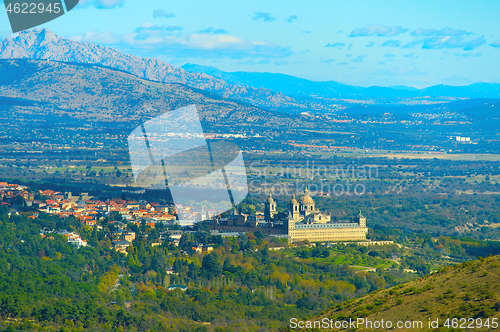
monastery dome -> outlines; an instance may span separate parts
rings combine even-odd
[[[300,204],[305,205],[314,204],[314,200],[309,196],[308,192],[309,192],[307,188],[305,190],[305,195],[300,198]]]

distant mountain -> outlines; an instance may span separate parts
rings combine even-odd
[[[410,322],[420,321],[424,324],[420,327],[414,324],[410,330],[414,331],[443,330],[448,319],[448,326],[452,328],[452,319],[454,318],[461,323],[460,318],[464,317],[467,324],[471,324],[471,319],[476,319],[473,324],[468,327],[477,330],[483,329],[491,330],[484,325],[480,326],[480,321],[485,324],[487,319],[490,327],[493,317],[498,322],[500,315],[500,303],[496,297],[500,292],[500,284],[498,280],[500,272],[500,256],[491,256],[487,258],[445,267],[438,272],[411,282],[374,292],[360,298],[345,302],[327,309],[318,316],[310,319],[312,321],[320,321],[325,318],[335,321],[354,320],[361,318],[372,322],[390,321],[395,328],[397,321]],[[359,325],[355,330],[372,331],[390,330],[385,324],[383,328],[376,328],[372,325]],[[429,319],[433,322],[439,319],[439,328],[429,328]]]
[[[381,99],[428,97],[484,98],[500,98],[500,84],[480,83],[473,84],[466,86],[459,86],[437,85],[419,90],[415,88],[405,86],[383,87],[376,86],[366,87],[361,87],[342,84],[334,81],[312,81],[288,75],[271,73],[247,72],[225,72],[212,67],[197,65],[188,63],[181,67],[187,71],[194,73],[205,73],[217,78],[236,84],[242,84],[255,87],[264,88],[279,92],[294,97],[295,95],[310,96],[317,96],[333,98],[355,98],[368,99],[370,98]]]
[[[421,105],[418,104],[401,106],[399,105],[357,105],[349,107],[341,111],[341,113],[350,115],[361,114],[379,114],[383,113],[400,114],[423,113],[439,113],[450,112],[461,113],[476,117],[493,116],[498,116],[500,113],[495,113],[500,105],[500,100],[493,98],[488,99],[482,98],[475,98],[473,99],[466,99],[448,102],[437,103],[428,105],[427,104]],[[483,109],[488,110],[487,114],[480,110]]]
[[[179,83],[188,85],[192,87],[212,92],[222,97],[235,99],[259,106],[274,109],[289,109],[301,111],[308,110],[313,103],[305,101],[299,102],[288,96],[263,88],[256,88],[239,84],[231,84],[203,73],[191,73],[181,68],[177,68],[154,58],[147,59],[121,53],[111,48],[89,43],[82,43],[66,39],[55,35],[47,29],[34,29],[19,33],[16,37],[4,39],[0,44],[0,59],[44,59],[70,63],[82,63],[95,64],[120,70],[130,73],[140,78],[166,83]],[[332,107],[327,105],[319,109],[328,109]]]
[[[418,91],[419,89],[413,87],[398,85],[396,86],[391,86],[390,88],[398,90],[403,90],[414,91]]]
[[[419,91],[419,96],[448,96],[466,98],[500,98],[500,84],[484,83],[476,83],[471,85],[463,86],[458,86],[438,85],[425,88]]]
[[[260,87],[287,94],[294,95],[313,95],[327,97],[338,97],[361,96],[361,92],[364,88],[345,85],[334,81],[318,82],[308,80],[288,75],[276,73],[242,72],[225,72],[212,67],[197,65],[189,63],[181,67],[185,70],[194,73],[205,73],[232,83]]]

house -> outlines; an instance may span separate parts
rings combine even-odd
[[[39,209],[45,207],[46,205],[47,204],[41,201],[35,200],[33,203],[33,205],[34,207]]]
[[[83,240],[79,234],[72,232],[63,231],[59,233],[59,234],[66,237],[68,243],[75,244],[77,247],[88,246],[87,241]]]
[[[213,251],[214,248],[211,246],[205,245],[202,247],[202,251],[204,252],[211,253],[209,252]]]
[[[203,249],[202,251],[202,246],[198,245],[197,246],[193,246],[192,249],[194,251],[197,253],[202,253]]]
[[[125,255],[129,254],[127,253],[127,249],[131,244],[131,243],[127,241],[119,240],[121,241],[114,241],[113,244],[114,249],[119,252],[124,253]]]
[[[170,233],[169,238],[171,239],[175,239],[180,240],[182,236],[182,234],[183,232],[179,230],[171,230],[170,232],[169,230],[167,234]]]
[[[182,291],[186,291],[188,287],[183,285],[172,285],[168,287],[167,290],[172,291],[170,290],[180,289]]]
[[[110,234],[111,239],[116,240],[116,241],[123,240],[122,237],[123,232],[120,230],[113,232]]]
[[[9,217],[12,215],[19,215],[19,210],[18,212],[17,208],[13,207],[9,209],[8,213]]]
[[[198,246],[193,246],[192,249],[193,250],[198,253],[206,252],[207,253],[211,253],[209,252],[213,251],[213,247],[211,246],[200,244],[196,245]]]
[[[77,237],[68,237],[68,243],[76,245],[78,247],[84,247],[88,246],[87,241],[83,240],[82,239],[80,236],[75,236]]]
[[[44,191],[40,191],[40,194],[43,196],[49,196],[49,197],[53,196],[57,194],[61,194],[60,192],[56,192],[51,190],[46,190]]]
[[[162,222],[169,221],[175,221],[176,219],[177,218],[173,215],[167,214],[160,214],[156,219],[159,221],[164,221]]]
[[[123,232],[120,237],[122,241],[133,242],[135,240],[136,236],[135,232]]]
[[[85,222],[86,226],[90,226],[92,227],[96,226],[97,221],[95,220],[85,220]]]

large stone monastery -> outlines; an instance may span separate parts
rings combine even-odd
[[[302,241],[307,240],[311,242],[361,241],[366,240],[366,235],[368,230],[366,226],[366,218],[360,213],[350,221],[332,221],[331,214],[317,209],[314,202],[306,187],[304,195],[297,201],[294,195],[289,204],[289,213],[277,212],[277,205],[271,193],[265,203],[264,216],[264,220],[260,220],[256,215],[235,214],[226,219],[215,219],[211,221],[210,229],[229,232],[246,232],[259,230],[267,234],[272,234],[288,236],[290,242]]]

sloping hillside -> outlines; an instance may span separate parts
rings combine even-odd
[[[374,322],[391,321],[394,325],[399,321],[419,321],[423,323],[422,328],[417,328],[417,324],[413,330],[431,330],[428,326],[429,318],[432,322],[439,318],[439,326],[443,327],[449,317],[452,325],[452,319],[457,318],[459,327],[466,318],[465,326],[473,330],[478,330],[477,322],[481,321],[483,326],[480,330],[494,330],[493,318],[500,318],[500,256],[493,256],[487,258],[443,268],[438,272],[423,278],[387,289],[371,293],[361,298],[343,303],[327,310],[309,321],[320,321],[325,318],[332,319],[334,322],[360,318]],[[360,325],[357,330],[367,330],[380,331],[385,329]],[[489,317],[489,328],[485,326]],[[470,319],[476,319],[472,324]]]

